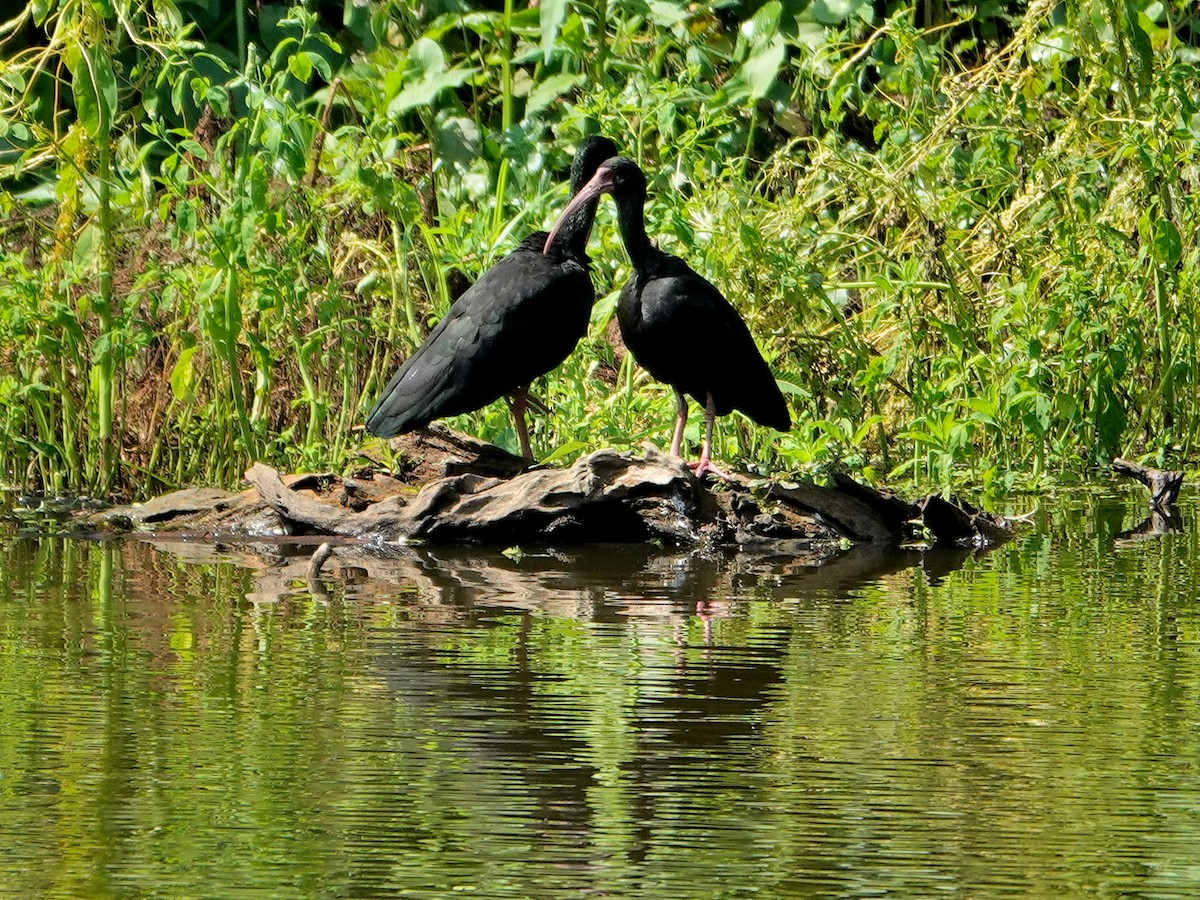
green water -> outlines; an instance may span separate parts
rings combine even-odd
[[[320,585],[304,581],[304,549],[85,541],[0,534],[0,898],[547,897],[1055,897],[1188,898],[1200,896],[1200,535],[1195,494],[1184,496],[1182,532],[1144,541],[1114,540],[1141,517],[1144,497],[1136,493],[1049,496],[1029,529],[994,553],[856,554],[824,569],[792,557],[685,555],[638,547],[505,557],[482,550],[412,551],[397,560],[336,558]]]

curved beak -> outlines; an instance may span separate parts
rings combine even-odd
[[[578,192],[569,202],[554,225],[544,246],[543,253],[548,253],[566,224],[578,211],[589,203],[595,202],[602,193],[612,192],[614,183],[613,171],[605,166],[601,166],[594,175]]]

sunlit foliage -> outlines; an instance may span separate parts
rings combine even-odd
[[[297,6],[40,0],[0,29],[0,482],[49,491],[151,492],[194,481],[234,482],[255,458],[289,468],[344,468],[387,452],[355,429],[386,378],[468,283],[526,232],[548,224],[565,199],[564,174],[578,138],[597,130],[611,135],[651,173],[650,231],[720,286],[748,319],[791,402],[798,425],[782,437],[730,416],[719,428],[717,456],[767,471],[811,474],[846,465],[880,481],[915,480],[996,491],[1079,474],[1119,453],[1177,462],[1196,456],[1200,406],[1196,352],[1200,19],[1192,3],[1119,0],[982,4],[857,2],[687,4],[673,0],[516,4],[353,2]],[[607,209],[591,245],[599,295],[592,333],[566,363],[536,386],[554,413],[535,422],[534,446],[545,459],[566,460],[592,447],[666,440],[674,401],[613,345],[612,303],[629,270]],[[505,445],[516,444],[502,403],[451,423]]]

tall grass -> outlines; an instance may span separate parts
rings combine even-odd
[[[748,319],[796,412],[797,427],[780,437],[732,415],[719,425],[717,455],[768,471],[811,473],[848,465],[880,481],[976,486],[993,492],[1084,474],[1120,452],[1178,466],[1195,457],[1200,416],[1197,365],[1198,16],[1188,3],[1034,2],[967,12],[936,4],[849,4],[837,15],[770,2],[756,8],[561,2],[439,15],[436,6],[348,3],[342,26],[304,10],[191,24],[162,4],[155,19],[130,0],[105,7],[66,0],[32,7],[0,29],[8,53],[0,68],[0,236],[0,481],[34,490],[146,493],[189,482],[233,483],[254,458],[289,468],[347,468],[383,448],[354,430],[389,375],[466,285],[528,231],[547,225],[566,197],[562,183],[573,145],[594,129],[610,134],[651,173],[650,231],[720,286]],[[609,341],[615,294],[629,273],[608,208],[602,208],[592,248],[599,296],[591,333],[564,366],[537,385],[554,412],[534,421],[534,446],[546,459],[567,460],[595,446],[665,442],[674,410],[670,390],[653,382]],[[450,423],[506,445],[516,444],[502,403]]]

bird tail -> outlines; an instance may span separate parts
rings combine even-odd
[[[366,419],[365,430],[376,436],[388,438],[422,427],[438,416],[437,411],[431,408],[438,395],[440,384],[432,385],[420,377],[423,373],[413,371],[418,354],[414,354],[392,377],[379,400]]]
[[[744,392],[742,400],[736,407],[757,423],[781,431],[788,431],[791,427],[791,416],[786,400],[772,376],[769,381],[765,381],[755,390]]]

